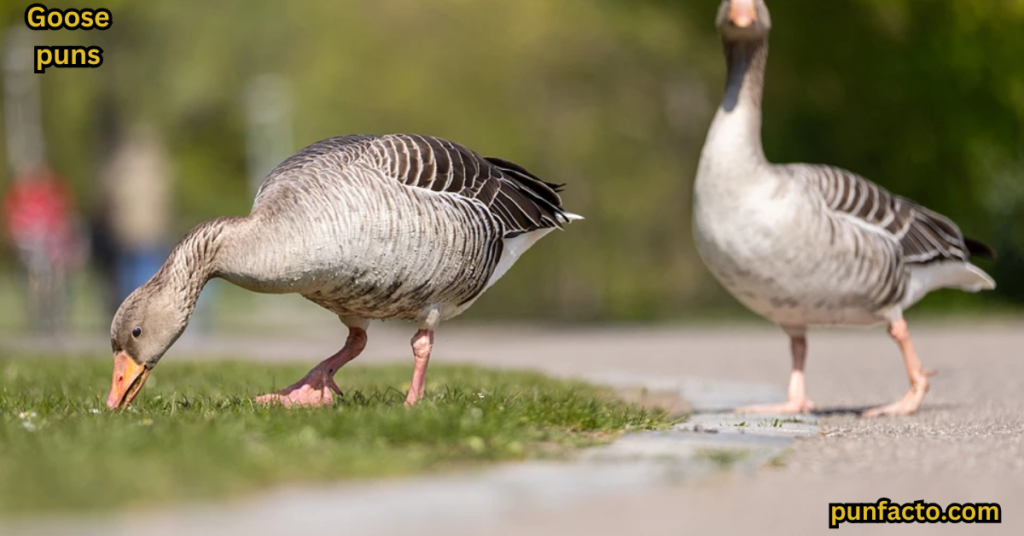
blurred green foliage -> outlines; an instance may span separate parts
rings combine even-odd
[[[106,32],[51,32],[37,36],[46,43],[98,44],[106,51],[100,69],[53,70],[43,75],[45,117],[51,162],[72,181],[86,209],[94,204],[94,185],[110,121],[126,126],[143,120],[161,127],[177,173],[178,236],[203,219],[247,212],[251,199],[247,181],[243,95],[247,82],[263,73],[279,73],[289,81],[294,97],[294,149],[323,138],[346,133],[418,132],[451,138],[484,153],[515,160],[552,182],[566,182],[566,206],[588,218],[541,243],[474,308],[473,316],[637,320],[701,316],[741,310],[706,273],[691,244],[689,212],[691,184],[703,138],[724,85],[724,63],[714,27],[716,0],[516,0],[382,0],[371,2],[230,0],[220,1],[105,1],[114,14],[114,26]],[[1000,283],[999,291],[982,297],[948,292],[927,300],[925,306],[948,309],[1024,301],[1024,163],[1024,0],[953,1],[943,0],[779,0],[770,2],[774,25],[766,95],[765,148],[771,160],[824,162],[846,167],[956,219],[967,234],[991,243],[1001,255],[997,263],[984,265]],[[26,2],[5,2],[0,9],[0,28],[21,24]]]

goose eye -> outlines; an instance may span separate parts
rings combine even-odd
[[[142,333],[142,329],[139,327],[135,327],[132,331],[132,336],[136,338],[138,338]]]

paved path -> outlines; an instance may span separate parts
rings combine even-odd
[[[809,394],[821,408],[821,433],[796,442],[782,461],[748,470],[694,478],[659,480],[656,485],[628,486],[566,502],[506,501],[479,517],[468,507],[464,516],[423,518],[415,530],[422,534],[623,534],[668,534],[745,531],[769,535],[825,532],[829,501],[872,502],[883,496],[899,502],[1000,502],[1007,522],[994,526],[968,525],[844,526],[839,530],[875,534],[931,534],[1022,533],[1024,514],[1024,323],[910,326],[925,366],[938,371],[922,411],[911,417],[867,420],[854,416],[859,409],[893,400],[903,393],[907,384],[898,352],[881,329],[811,333],[807,377]],[[772,328],[568,328],[564,329],[451,327],[438,334],[434,360],[543,370],[555,374],[617,382],[673,383],[705,410],[781,396],[788,371],[786,337]],[[301,358],[312,363],[334,351],[344,334],[336,327],[337,337],[319,328],[314,338],[255,340],[251,337],[183,340],[168,359],[227,353],[266,360]],[[358,364],[407,358],[408,327],[397,324],[371,327],[369,348]],[[0,349],[15,347],[25,342],[0,338]],[[332,519],[333,526],[344,532],[345,519]],[[92,349],[91,343],[77,342],[76,349]],[[345,484],[346,494],[360,491]]]

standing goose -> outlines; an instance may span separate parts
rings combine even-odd
[[[437,324],[461,313],[508,270],[520,255],[547,233],[580,216],[563,211],[557,185],[546,183],[520,166],[502,159],[482,157],[463,146],[437,138],[415,135],[343,136],[317,142],[284,161],[265,178],[249,216],[219,218],[198,225],[176,246],[158,273],[126,299],[113,318],[111,333],[114,368],[108,408],[123,408],[137,395],[155,365],[185,329],[203,286],[215,276],[252,291],[264,293],[297,293],[337,315],[350,331],[344,347],[292,386],[256,400],[289,406],[330,404],[340,391],[333,378],[338,369],[358,356],[366,344],[369,319],[399,319],[417,322],[420,328],[411,341],[415,360],[414,374],[405,403],[414,404],[424,396],[426,371]]]
[[[696,177],[693,208],[695,241],[703,261],[725,288],[750,309],[780,325],[791,338],[792,366],[787,403],[748,407],[740,410],[767,413],[807,413],[815,407],[805,395],[803,371],[807,347],[805,335],[809,325],[870,325],[887,321],[890,335],[900,347],[911,385],[909,392],[897,402],[866,411],[865,416],[911,414],[919,408],[928,389],[928,377],[912,345],[902,312],[936,288],[956,288],[973,292],[996,287],[992,278],[970,262],[971,254],[991,258],[992,250],[979,242],[964,238],[957,226],[948,219],[848,171],[828,166],[801,164],[778,165],[767,162],[761,144],[762,97],[771,21],[764,0],[723,0],[716,23],[723,41],[729,70],[725,96],[709,130]]]

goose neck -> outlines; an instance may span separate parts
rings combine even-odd
[[[746,154],[759,162],[765,161],[761,137],[763,88],[768,52],[767,37],[761,39],[749,40],[724,41],[728,72],[726,91],[709,134],[709,140],[728,144],[734,154],[745,149]]]
[[[751,106],[760,112],[763,96],[764,82],[768,52],[768,45],[766,37],[761,39],[729,41],[724,42],[728,73],[726,93],[722,103],[722,110],[731,111],[740,106]]]
[[[201,224],[189,232],[173,250],[165,263],[154,279],[159,280],[182,300],[186,313],[190,316],[201,292],[207,282],[212,278],[218,276],[222,269],[221,251],[225,242],[229,240],[242,218],[218,218]]]

